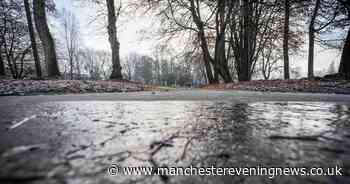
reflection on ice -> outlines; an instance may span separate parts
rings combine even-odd
[[[305,103],[301,102],[294,102],[278,103],[272,102],[266,103],[255,103],[250,105],[252,113],[248,120],[253,121],[257,121],[257,123],[263,123],[267,132],[270,128],[273,132],[274,131],[278,130],[280,134],[286,135],[290,135],[294,136],[299,135],[313,135],[323,133],[334,130],[335,126],[332,124],[339,118],[339,114],[336,113],[336,109],[343,109],[347,106],[342,106],[326,103],[321,103],[309,102]]]
[[[213,165],[222,167],[263,165],[268,166],[330,166],[347,164],[350,159],[349,137],[350,114],[348,106],[329,103],[313,102],[271,102],[245,103],[202,101],[136,101],[128,102],[60,102],[53,104],[46,104],[44,109],[59,115],[56,119],[51,119],[62,129],[64,140],[56,153],[72,157],[82,155],[88,158],[102,158],[101,155],[115,155],[108,158],[117,160],[120,165],[131,166],[150,165],[154,164],[170,166],[209,166]],[[310,141],[304,137],[319,136]],[[273,134],[276,139],[270,139]]]

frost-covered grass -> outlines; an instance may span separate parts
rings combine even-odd
[[[86,93],[109,92],[129,92],[140,91],[144,90],[144,86],[142,84],[125,81],[98,81],[76,80],[0,80],[0,95],[23,95],[46,94],[55,94],[78,93]]]

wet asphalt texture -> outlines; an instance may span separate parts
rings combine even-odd
[[[178,90],[166,92],[149,92],[61,95],[21,96],[0,97],[0,183],[66,183],[70,184],[83,183],[212,183],[218,184],[225,183],[350,183],[350,95],[291,93],[276,93],[237,91]],[[111,164],[116,164],[122,167],[133,166],[168,167],[255,167],[259,165],[266,167],[342,167],[342,176],[276,176],[272,178],[265,176],[144,176],[128,176],[124,175],[110,176],[107,171]]]

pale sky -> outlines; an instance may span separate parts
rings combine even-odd
[[[120,53],[122,57],[134,52],[148,55],[152,55],[157,44],[157,40],[152,38],[150,35],[148,39],[142,39],[143,33],[145,30],[149,32],[156,31],[159,24],[153,17],[144,17],[146,16],[133,17],[121,14],[121,25],[118,26],[118,35],[121,46]],[[58,10],[65,8],[71,10],[76,15],[80,22],[80,28],[82,35],[83,44],[87,47],[93,48],[99,50],[109,50],[108,36],[104,27],[95,22],[96,23],[88,24],[96,14],[96,8],[87,6],[82,7],[77,5],[75,2],[73,7],[72,4],[73,0],[60,0],[55,2]],[[323,70],[327,70],[330,64],[334,61],[336,67],[339,65],[340,53],[338,50],[330,49],[326,50],[317,45],[315,47],[315,66],[314,64],[315,71]],[[301,52],[295,56],[290,56],[291,67],[300,67],[302,70],[302,75],[306,77],[307,71],[307,45],[305,45],[302,52]],[[307,35],[305,35],[305,40],[307,40]],[[127,0],[124,0],[124,5]]]
[[[73,0],[60,0],[55,2],[58,10],[65,8],[71,10],[76,16],[79,20],[80,24],[80,29],[83,41],[85,46],[99,50],[109,50],[110,46],[108,40],[108,36],[105,27],[96,21],[91,23],[97,12],[93,6],[81,6],[77,3],[72,4]],[[122,14],[120,19],[120,26],[118,26],[118,37],[120,44],[120,53],[122,57],[132,52],[135,52],[145,54],[151,54],[155,46],[155,42],[151,40],[143,40],[140,32],[145,29],[149,30],[152,26],[153,21],[147,17],[134,17],[126,16]],[[105,20],[100,19],[102,23]]]

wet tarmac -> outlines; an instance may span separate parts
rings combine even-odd
[[[233,183],[350,183],[350,97],[339,95],[277,94],[233,92],[184,91],[182,92],[171,92],[153,95],[149,93],[119,94],[68,96],[5,97],[1,97],[0,108],[1,117],[0,124],[0,183],[102,183]],[[116,164],[121,167],[134,166],[169,167],[255,167],[259,166],[270,167],[342,167],[342,176],[198,176],[174,176],[170,175],[152,176],[128,176],[124,175],[110,176],[107,171],[111,164]],[[192,101],[188,96],[194,95]],[[174,99],[165,99],[170,96]]]

